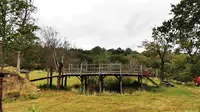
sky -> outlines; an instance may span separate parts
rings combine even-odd
[[[103,47],[107,49],[120,47],[124,49],[128,47],[132,48],[132,50],[141,51],[144,49],[137,46],[141,45],[142,41],[151,40],[151,31],[152,27],[161,25],[163,21],[170,18],[169,14],[171,9],[171,4],[177,4],[181,0],[35,0],[35,5],[38,9],[37,14],[36,12],[37,24],[41,27],[52,27],[59,32],[62,37],[65,37],[65,39],[78,48],[89,50],[96,46]]]

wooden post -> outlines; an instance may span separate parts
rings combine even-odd
[[[80,76],[81,80],[81,94],[83,94],[83,92],[84,86],[83,88],[84,84],[83,86],[84,78],[83,76]]]
[[[120,65],[120,75],[119,80],[120,90],[120,94],[124,94],[123,93],[122,80],[123,76],[122,78],[121,69],[121,62]]]
[[[87,81],[88,77],[86,75],[85,77],[85,95],[87,93],[87,89],[88,85]]]
[[[141,89],[143,89],[142,76],[138,76],[138,82],[140,83],[141,87]]]
[[[67,87],[67,76],[65,76],[64,85],[64,87]]]
[[[141,64],[141,74],[140,79],[141,83],[140,81],[141,85],[142,90],[143,89],[143,85],[142,81],[143,75],[143,66]]]
[[[119,80],[120,92],[121,95],[123,92],[122,88],[123,90],[122,85],[122,77],[120,75]]]
[[[100,63],[99,66],[99,93],[102,93],[102,87],[101,76],[101,72]]]
[[[104,82],[104,78],[101,74],[101,76],[99,76],[99,92],[100,94],[103,93]]]
[[[50,71],[50,83],[49,87],[52,88],[52,84],[53,80],[52,75],[53,77],[53,68],[51,66]]]
[[[102,89],[101,91],[103,94],[104,90],[104,80],[105,76],[102,76],[101,81],[101,89]]]
[[[140,80],[140,76],[138,76],[138,82],[141,83]]]
[[[2,105],[2,100],[3,86],[3,78],[4,74],[2,73],[0,73],[0,112],[3,112]]]
[[[143,77],[141,76],[140,80],[141,78],[141,87],[143,91],[143,80],[142,82]]]

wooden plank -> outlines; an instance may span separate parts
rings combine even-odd
[[[146,77],[149,81],[153,83],[156,87],[159,87],[159,85],[151,79],[148,77]]]

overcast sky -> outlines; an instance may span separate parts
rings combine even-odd
[[[176,4],[181,0],[35,0],[35,4],[38,8],[38,11],[36,15],[38,19],[37,23],[42,27],[48,26],[52,27],[58,31],[63,36],[74,45],[79,48],[86,49],[90,49],[96,46],[100,46],[108,49],[111,48],[119,48],[117,47],[125,48],[129,47],[134,50],[141,51],[142,49],[136,47],[139,45],[146,39],[149,40],[151,39],[151,27],[162,25],[160,24],[169,17],[169,13],[171,9],[171,3]]]

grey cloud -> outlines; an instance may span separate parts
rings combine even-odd
[[[170,9],[170,3],[176,3],[181,0],[100,0],[102,1],[96,0],[86,0],[80,3],[83,5],[77,4],[82,0],[77,0],[71,4],[72,1],[60,0],[59,1],[68,5],[65,8],[65,5],[59,6],[56,0],[51,0],[49,6],[45,6],[44,2],[49,0],[41,0],[36,0],[40,10],[37,15],[39,19],[38,23],[41,25],[46,25],[51,26],[58,30],[63,36],[67,36],[69,41],[76,44],[78,48],[79,47],[85,49],[90,49],[93,47],[98,45],[106,48],[119,47],[126,48],[124,47],[129,47],[137,45],[140,45],[142,41],[146,39],[150,39],[151,33],[151,28],[155,25],[160,25],[168,16]],[[52,6],[55,6],[55,10],[51,9]]]

